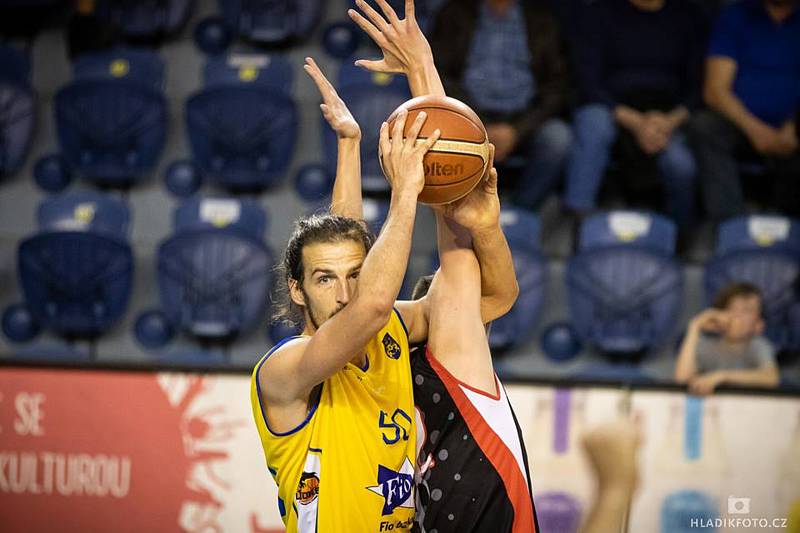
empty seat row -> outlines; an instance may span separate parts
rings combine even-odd
[[[165,71],[163,63],[155,52],[136,49],[118,49],[82,56],[74,65],[73,80],[55,94],[54,109],[60,154],[43,157],[33,169],[37,183],[53,193],[64,189],[74,174],[101,187],[129,188],[154,171],[163,151],[169,119],[168,103],[163,93]],[[235,54],[210,58],[203,73],[203,88],[185,102],[185,129],[192,152],[191,159],[173,163],[165,174],[168,188],[179,196],[191,195],[206,181],[233,193],[256,192],[280,183],[289,168],[298,138],[298,108],[292,96],[294,69],[281,55]],[[383,192],[388,191],[375,151],[365,147],[376,146],[380,123],[399,105],[411,96],[404,77],[371,73],[345,62],[338,73],[339,89],[365,133],[362,161],[364,191]],[[0,115],[0,124],[10,140],[8,173],[22,165],[32,132],[34,121],[32,90],[20,81],[13,81],[14,114],[9,118]],[[336,163],[336,137],[321,117],[325,166],[332,177]],[[3,68],[10,73],[24,69]]]
[[[179,331],[204,342],[231,343],[240,333],[249,331],[264,318],[272,282],[273,253],[264,244],[267,216],[255,200],[197,197],[185,201],[175,210],[173,234],[159,245],[155,259],[161,306],[142,315],[135,328],[139,341],[148,348],[162,348]],[[3,330],[12,341],[27,341],[36,335],[40,326],[67,338],[97,338],[114,325],[126,312],[132,289],[135,257],[128,238],[131,216],[125,201],[95,192],[84,192],[51,197],[43,202],[37,214],[39,230],[18,245],[18,270],[25,303],[11,306],[3,316]],[[618,211],[593,215],[581,226],[579,250],[568,262],[564,278],[572,327],[579,341],[606,353],[639,353],[660,346],[676,332],[683,295],[683,269],[674,256],[675,227],[667,218],[646,212]],[[707,302],[725,284],[744,281],[757,285],[763,294],[766,335],[781,349],[800,350],[800,222],[777,216],[753,216],[727,221],[720,229],[717,251],[704,270]],[[539,220],[524,210],[504,209],[500,220],[511,248],[521,293],[511,311],[493,324],[489,342],[495,350],[511,349],[529,341],[543,306],[549,267],[539,248]],[[384,203],[367,200],[364,215],[377,232],[388,211]]]
[[[68,339],[96,339],[115,325],[127,311],[134,280],[134,251],[129,240],[131,216],[126,201],[96,192],[81,192],[47,198],[37,212],[38,232],[20,242],[18,249],[18,270],[24,302],[10,307],[3,316],[3,332],[12,340],[20,342],[31,340],[41,328]],[[160,297],[160,332],[146,327],[139,338],[146,347],[165,346],[174,333],[182,332],[201,340],[227,343],[243,332],[249,331],[263,318],[272,279],[273,255],[264,242],[264,234],[267,224],[266,214],[255,201],[229,198],[193,198],[182,203],[175,211],[172,235],[159,244],[155,265]]]

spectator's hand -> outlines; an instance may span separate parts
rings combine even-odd
[[[424,156],[427,152],[440,137],[440,129],[435,130],[433,134],[422,142],[417,143],[417,137],[427,117],[426,112],[420,112],[404,138],[403,133],[407,117],[407,111],[403,110],[396,119],[390,139],[388,125],[385,121],[381,126],[379,147],[383,171],[393,190],[398,191],[411,189],[418,195],[422,190],[425,183],[423,161]]]
[[[778,132],[778,139],[773,153],[777,155],[786,156],[790,155],[798,150],[798,138],[795,124],[790,121],[783,125],[781,129]]]
[[[703,331],[720,334],[725,332],[730,322],[730,314],[722,310],[714,308],[708,308],[693,318],[690,325]]]
[[[675,126],[673,122],[666,113],[658,111],[651,111],[646,113],[645,114],[645,120],[650,122],[653,128],[664,135],[671,136]]]
[[[497,185],[497,171],[493,168],[494,146],[490,145],[489,161],[486,172],[481,182],[466,196],[454,202],[434,207],[434,209],[440,210],[444,216],[453,220],[473,233],[496,228],[499,224],[500,212],[500,204]]]
[[[421,67],[428,62],[433,65],[433,55],[429,44],[416,21],[413,0],[405,0],[405,18],[401,20],[386,0],[376,0],[384,16],[380,14],[364,0],[356,0],[357,6],[366,16],[353,9],[347,10],[351,19],[366,32],[381,49],[384,55],[383,59],[377,61],[367,60],[357,60],[354,64],[371,71],[389,73],[403,73],[408,76],[413,69]]]
[[[602,425],[590,430],[582,436],[582,443],[591,465],[597,476],[599,492],[616,492],[631,495],[636,488],[638,481],[637,454],[642,442],[642,434],[639,421],[621,418],[611,423]]]
[[[502,162],[512,153],[516,146],[518,138],[516,130],[512,125],[505,123],[497,123],[493,124],[489,124],[486,128],[489,140],[495,146],[494,159],[497,161]]]
[[[634,134],[640,147],[646,154],[651,155],[657,154],[665,148],[669,142],[671,134],[670,124],[668,119],[660,113],[651,112],[644,115],[643,119],[635,130]]]
[[[361,131],[358,124],[347,107],[331,84],[311,57],[307,57],[305,60],[304,68],[316,84],[324,101],[320,106],[324,117],[340,139],[361,139]]]
[[[717,387],[724,382],[724,374],[720,371],[712,371],[692,378],[689,382],[689,389],[690,393],[700,396],[704,396],[712,394]]]

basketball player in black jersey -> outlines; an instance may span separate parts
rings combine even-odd
[[[502,386],[494,373],[486,330],[485,299],[481,299],[482,281],[488,277],[505,280],[509,291],[518,292],[510,251],[500,228],[496,170],[492,169],[471,194],[461,200],[436,209],[438,247],[441,265],[426,295],[429,302],[429,328],[426,346],[419,348],[412,360],[418,436],[416,530],[428,533],[456,531],[525,533],[538,531],[526,454],[520,429]],[[428,43],[415,21],[413,1],[406,0],[406,18],[401,21],[385,0],[376,0],[383,16],[362,0],[355,2],[364,15],[350,9],[349,15],[382,49],[384,56],[380,61],[357,61],[358,65],[373,71],[403,73],[408,75],[413,95],[433,94],[444,95]],[[503,272],[486,272],[487,265]]]

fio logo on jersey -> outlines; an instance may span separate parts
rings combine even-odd
[[[399,471],[395,471],[382,465],[378,465],[378,472],[377,481],[378,485],[365,488],[384,498],[385,502],[382,512],[383,516],[392,514],[395,509],[399,507],[414,509],[414,489],[413,478],[414,470],[412,465],[408,458],[406,457]]]
[[[302,505],[307,505],[317,499],[319,491],[319,479],[316,473],[303,472],[298,486],[295,499]]]
[[[389,333],[386,333],[383,338],[382,341],[386,355],[392,359],[399,359],[401,352],[401,348],[399,344],[395,341]]]

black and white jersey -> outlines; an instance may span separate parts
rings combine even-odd
[[[417,422],[417,506],[415,530],[424,533],[442,533],[460,531],[495,533],[527,533],[539,531],[533,500],[527,457],[520,428],[502,385],[495,375],[496,390],[489,393],[476,389],[454,378],[424,346],[412,353],[412,372]]]

